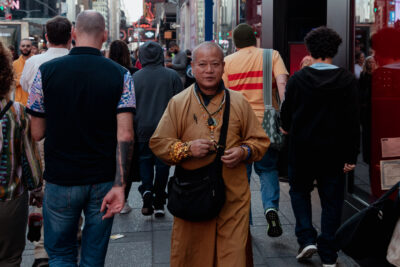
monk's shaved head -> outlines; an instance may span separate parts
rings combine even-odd
[[[92,10],[86,10],[80,13],[79,13],[76,19],[76,23],[75,27],[78,32],[86,34],[92,36],[99,36],[103,34],[105,30],[105,22],[104,18],[99,12]]]
[[[216,43],[207,41],[208,42],[204,42],[195,47],[192,53],[192,60],[195,61],[196,61],[196,55],[198,51],[205,49],[216,49],[220,55],[221,56],[221,60],[222,62],[224,58],[224,54],[222,48],[217,44]]]

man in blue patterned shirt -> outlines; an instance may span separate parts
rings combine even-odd
[[[103,266],[107,249],[114,214],[119,213],[125,202],[124,191],[128,170],[133,152],[133,112],[135,108],[135,97],[132,78],[128,70],[110,60],[103,57],[100,51],[102,44],[107,38],[104,19],[97,11],[84,11],[77,16],[76,25],[72,32],[76,45],[68,55],[50,61],[41,65],[32,85],[27,111],[32,117],[32,125],[31,132],[34,139],[39,140],[45,137],[45,167],[44,178],[47,182],[46,186],[43,206],[45,247],[48,254],[50,266],[62,266],[66,265],[77,266],[77,234],[79,217],[83,210],[85,217],[85,225],[83,230],[80,266]]]

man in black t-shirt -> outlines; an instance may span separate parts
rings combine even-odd
[[[76,25],[71,34],[77,46],[66,56],[55,59],[41,65],[32,85],[28,103],[27,112],[32,115],[32,123],[31,132],[34,139],[39,140],[45,137],[45,161],[46,169],[44,173],[46,185],[43,208],[45,245],[50,265],[66,265],[77,261],[77,234],[79,217],[83,210],[85,217],[85,224],[82,237],[81,266],[103,266],[113,220],[113,215],[120,212],[125,202],[124,191],[128,169],[133,151],[133,112],[135,108],[135,98],[132,78],[128,70],[110,60],[103,57],[100,51],[102,44],[107,38],[104,19],[97,11],[84,11],[77,16]]]

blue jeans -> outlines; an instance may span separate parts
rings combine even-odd
[[[165,164],[153,154],[149,146],[148,142],[139,142],[139,169],[140,175],[142,182],[138,189],[143,196],[145,192],[150,192],[155,194],[155,200],[160,201],[164,204],[166,197],[165,191],[169,176],[169,172],[170,166]],[[156,173],[154,177],[154,166]],[[154,180],[154,185],[152,184]]]
[[[74,267],[78,266],[77,262],[78,250],[77,235],[79,220],[83,210],[85,217],[85,223],[82,235],[80,267],[92,266],[104,266],[105,259],[113,221],[113,218],[102,220],[103,213],[100,212],[101,205],[104,197],[112,188],[113,182],[108,182],[99,184],[78,186],[62,186],[49,183],[46,183],[43,206],[44,228],[44,245],[49,257],[49,263],[51,267]]]
[[[309,171],[304,171],[300,172],[289,166],[289,174],[290,194],[292,206],[296,220],[296,224],[295,231],[299,245],[303,246],[311,244],[318,244],[318,252],[323,263],[328,264],[332,264],[336,263],[338,250],[335,241],[335,234],[341,223],[341,219],[345,188],[345,174],[339,170],[336,174],[330,174],[323,170],[317,171],[313,171],[311,166]],[[317,237],[317,232],[313,226],[312,221],[311,194],[310,194],[313,189],[315,178],[317,181],[318,191],[322,207],[321,222],[321,234]]]
[[[279,206],[280,191],[278,173],[277,164],[279,156],[279,151],[275,149],[269,148],[267,152],[260,161],[254,162],[254,166],[255,172],[259,175],[261,188],[261,193],[264,212],[269,208],[273,208],[278,210]],[[249,181],[251,176],[252,170],[252,164],[247,164],[247,173]]]

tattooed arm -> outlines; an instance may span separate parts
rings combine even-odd
[[[133,153],[134,142],[133,121],[133,117],[132,113],[121,113],[117,115],[118,123],[118,127],[117,138],[118,142],[116,152],[116,174],[114,182],[114,186],[125,186],[126,184],[127,178],[131,164]]]
[[[104,198],[102,203],[101,212],[105,211],[107,207],[107,211],[103,218],[103,219],[110,218],[115,214],[119,213],[123,207],[125,203],[125,197],[124,192],[133,154],[134,137],[133,126],[133,114],[129,112],[124,112],[117,115],[118,128],[117,137],[118,142],[116,152],[116,173],[113,187]]]

